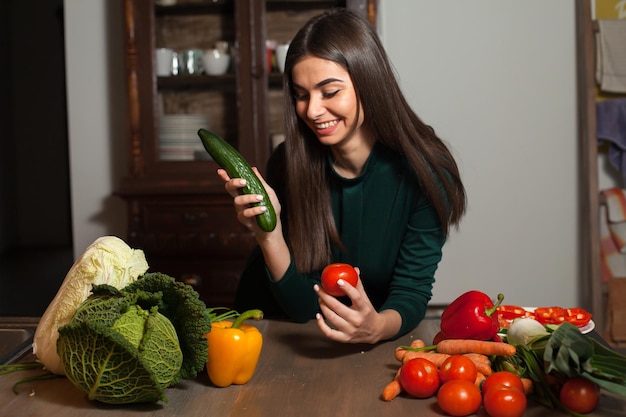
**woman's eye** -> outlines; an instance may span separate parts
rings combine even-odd
[[[309,98],[309,94],[304,92],[302,93],[295,92],[294,91],[293,96],[296,101],[303,101],[308,99]],[[340,90],[338,88],[338,90],[327,92],[322,92],[321,95],[322,98],[331,98],[335,96]]]
[[[296,101],[301,101],[307,99],[308,95],[309,94],[303,93],[301,94],[295,93],[294,92],[293,96]]]

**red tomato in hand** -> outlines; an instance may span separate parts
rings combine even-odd
[[[337,285],[337,281],[341,279],[354,287],[357,283],[358,279],[358,275],[355,269],[351,265],[343,263],[333,263],[324,268],[321,274],[321,287],[329,294],[336,297],[343,296],[345,295],[344,291]]]
[[[405,392],[414,397],[419,398],[427,398],[433,396],[437,391],[440,385],[438,370],[435,364],[428,360],[423,358],[414,358],[403,364],[400,373],[400,383]]]
[[[444,384],[449,381],[457,379],[465,380],[474,383],[477,376],[477,368],[473,361],[467,357],[462,355],[452,355],[443,362],[439,369],[439,376],[441,384]]]
[[[521,417],[525,412],[527,404],[527,398],[523,391],[518,389],[500,384],[493,386],[486,391],[483,397],[483,405],[487,414],[491,417]]]
[[[494,373],[487,377],[482,386],[482,392],[485,393],[492,387],[496,385],[502,385],[519,389],[520,391],[524,392],[524,387],[520,377],[513,373],[508,371],[499,371]]]
[[[562,404],[570,410],[576,413],[586,414],[592,411],[597,405],[599,401],[599,389],[597,385],[591,381],[583,377],[575,377],[567,380],[563,385],[558,396]]]
[[[482,396],[480,391],[474,383],[466,380],[457,379],[451,380],[441,385],[437,394],[437,400],[439,405],[443,411],[452,416],[458,417],[467,416],[476,413],[480,407],[482,402]]]

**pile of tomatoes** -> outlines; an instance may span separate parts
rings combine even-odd
[[[439,368],[432,362],[424,358],[414,358],[403,364],[400,374],[400,383],[404,391],[415,398],[428,398],[436,395],[439,407],[448,415],[458,417],[466,416],[476,413],[482,406],[490,417],[521,417],[527,407],[527,400],[522,381],[516,374],[506,371],[496,372],[486,378],[480,387],[476,383],[478,372],[476,366],[472,360],[462,355],[452,355],[444,361]]]
[[[482,406],[489,417],[519,417],[523,415],[527,406],[526,390],[520,376],[508,371],[498,371],[491,374],[480,384],[476,383],[478,372],[476,366],[472,360],[463,355],[452,355],[443,362],[439,368],[430,360],[423,358],[413,358],[402,365],[399,380],[403,390],[412,397],[423,399],[436,396],[438,404],[442,411],[451,416],[458,417],[468,416],[477,413]],[[596,384],[583,377],[572,377],[554,389],[563,405],[572,412],[585,414],[591,412],[599,403],[599,389]]]
[[[564,322],[568,322],[580,327],[587,325],[593,316],[588,312],[581,308],[563,308],[554,306],[550,307],[542,307],[531,309],[525,309],[524,307],[512,305],[499,305],[497,309],[500,327],[507,329],[514,319],[524,317],[532,318],[543,324],[553,324],[557,325]]]

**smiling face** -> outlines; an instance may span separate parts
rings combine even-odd
[[[361,127],[364,117],[349,73],[341,66],[335,62],[312,56],[306,56],[295,64],[292,71],[293,91],[296,105],[295,109],[297,114],[315,134],[321,143],[330,146],[363,140]]]

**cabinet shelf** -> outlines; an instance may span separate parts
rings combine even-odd
[[[327,9],[335,7],[341,7],[345,6],[346,1],[334,0],[266,0],[266,7],[268,11],[283,10],[292,10],[296,11],[298,10],[321,9],[319,8]]]
[[[213,0],[202,3],[179,3],[168,6],[155,5],[155,16],[176,15],[194,15],[209,14],[230,13],[232,14],[234,6],[234,0]]]
[[[189,75],[161,76],[157,77],[157,85],[159,90],[165,90],[172,89],[177,90],[184,89],[205,88],[209,87],[213,89],[225,90],[230,91],[234,90],[236,79],[235,74],[230,73],[222,75]]]
[[[283,75],[284,74],[280,73],[273,72],[269,74],[268,79],[268,85],[272,88],[282,88],[283,86]]]

